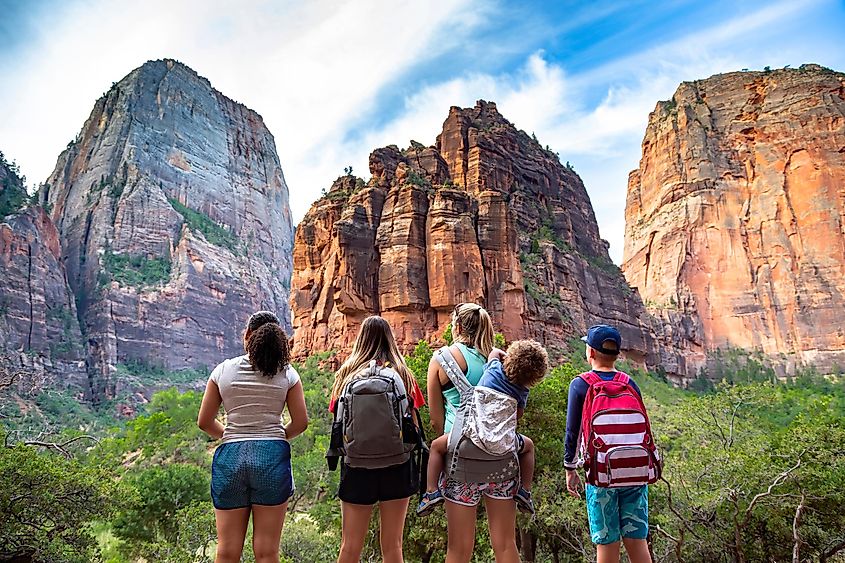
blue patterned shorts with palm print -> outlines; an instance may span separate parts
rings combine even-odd
[[[609,488],[586,485],[586,499],[592,543],[603,545],[618,542],[621,538],[646,539],[648,534],[648,485]]]

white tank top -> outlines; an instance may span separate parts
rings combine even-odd
[[[292,366],[270,378],[253,369],[246,355],[226,360],[216,367],[210,375],[210,380],[215,382],[219,389],[226,414],[226,422],[222,443],[248,440],[275,439],[286,439],[285,431],[281,420],[281,416],[285,406],[288,390],[301,380],[299,375]]]

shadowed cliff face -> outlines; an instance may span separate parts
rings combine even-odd
[[[50,209],[61,240],[63,262],[79,307],[78,313],[88,346],[88,373],[93,397],[112,396],[119,382],[113,377],[115,364],[136,359],[171,369],[214,365],[222,358],[242,351],[241,330],[249,314],[259,309],[273,310],[289,323],[287,280],[291,270],[292,229],[287,190],[272,136],[259,115],[219,93],[202,77],[178,62],[167,60],[146,63],[113,86],[96,104],[77,139],[60,155],[55,170],[40,191],[40,201]]]
[[[295,353],[301,356],[315,350],[349,349],[364,317],[378,313],[390,321],[403,348],[409,350],[420,340],[434,340],[443,331],[456,304],[468,301],[482,303],[492,315],[497,329],[509,339],[533,337],[559,348],[594,322],[609,321],[621,327],[628,355],[637,360],[657,360],[659,352],[651,346],[650,322],[637,295],[629,289],[620,272],[610,260],[583,183],[572,169],[560,164],[559,158],[501,116],[493,103],[479,102],[473,109],[452,108],[434,147],[414,143],[404,151],[393,145],[373,151],[370,157],[371,181],[367,184],[350,176],[340,177],[324,197],[315,203],[296,230],[291,302],[294,317]]]
[[[845,74],[806,64],[799,69],[725,74],[681,85],[671,100],[659,103],[651,115],[643,143],[643,154],[639,169],[631,172],[626,211],[626,234],[623,269],[630,284],[638,289],[650,311],[664,320],[666,336],[694,341],[685,358],[692,365],[703,365],[707,352],[728,346],[759,350],[777,360],[787,373],[800,362],[826,370],[845,365],[845,339],[841,319],[845,304]]]

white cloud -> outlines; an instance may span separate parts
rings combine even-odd
[[[583,179],[590,194],[603,237],[610,241],[611,258],[621,263],[624,237],[624,211],[628,174],[638,166],[641,142],[649,115],[658,100],[670,98],[680,82],[708,77],[721,72],[807,62],[825,51],[811,41],[812,30],[796,29],[791,25],[794,17],[822,0],[789,1],[774,4],[679,39],[640,52],[626,53],[579,75],[568,75],[561,66],[548,62],[542,52],[533,53],[516,72],[497,75],[474,73],[427,86],[405,100],[405,111],[397,118],[375,131],[368,132],[360,143],[338,148],[338,154],[366,170],[366,156],[371,148],[393,143],[403,145],[411,138],[427,144],[433,142],[451,105],[471,106],[479,98],[495,101],[501,113],[519,128],[535,133],[540,141],[559,153],[563,161],[570,160]],[[840,66],[845,63],[843,54],[834,55]],[[792,39],[787,45],[782,40],[787,36]]]
[[[60,150],[76,134],[98,96],[133,67],[150,58],[176,57],[210,79],[215,88],[261,113],[275,137],[290,191],[294,218],[298,221],[318,194],[350,163],[358,175],[368,176],[367,158],[371,149],[389,144],[407,145],[410,139],[432,144],[451,105],[471,106],[479,98],[495,101],[504,116],[573,163],[590,192],[603,237],[611,241],[611,256],[619,263],[622,253],[627,173],[638,165],[642,135],[656,101],[670,97],[679,83],[737,69],[817,62],[836,67],[845,66],[845,52],[797,21],[809,10],[830,4],[832,0],[789,0],[771,4],[681,38],[636,52],[621,44],[618,56],[579,74],[568,72],[543,52],[527,53],[520,68],[506,73],[467,72],[437,83],[413,72],[416,67],[469,48],[474,53],[485,46],[473,43],[472,31],[500,16],[494,3],[482,9],[466,0],[431,2],[395,2],[388,0],[285,2],[241,2],[236,11],[224,0],[131,3],[90,0],[41,17],[43,31],[31,40],[33,47],[14,60],[0,59],[0,77],[17,87],[0,89],[0,104],[11,116],[0,121],[0,148],[19,161],[32,182],[44,179],[50,171]],[[388,121],[380,118],[379,96],[398,83],[417,88]],[[512,44],[490,45],[490,49],[511,49],[521,41]]]
[[[182,61],[207,78],[220,91],[261,113],[274,136],[291,193],[294,216],[298,221],[341,164],[319,153],[339,140],[357,120],[373,111],[377,93],[412,67],[443,53],[489,16],[490,10],[471,9],[468,0],[442,0],[434,2],[394,2],[390,0],[322,1],[270,3],[255,1],[233,3],[220,0],[121,2],[96,0],[48,6],[50,10],[32,15],[39,29],[25,50],[0,59],[0,74],[4,88],[0,90],[0,105],[8,115],[0,121],[0,149],[19,162],[30,183],[42,181],[50,174],[60,151],[77,134],[95,101],[110,85],[147,60],[168,57]]]

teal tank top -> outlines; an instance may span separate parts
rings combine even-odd
[[[466,377],[470,384],[474,386],[478,384],[483,374],[486,362],[486,358],[474,348],[466,346],[462,343],[456,343],[455,345],[461,352],[467,364],[467,370]],[[460,394],[456,387],[450,387],[443,391],[445,411],[445,418],[444,429],[445,433],[450,432],[456,414],[456,410],[460,403]]]

